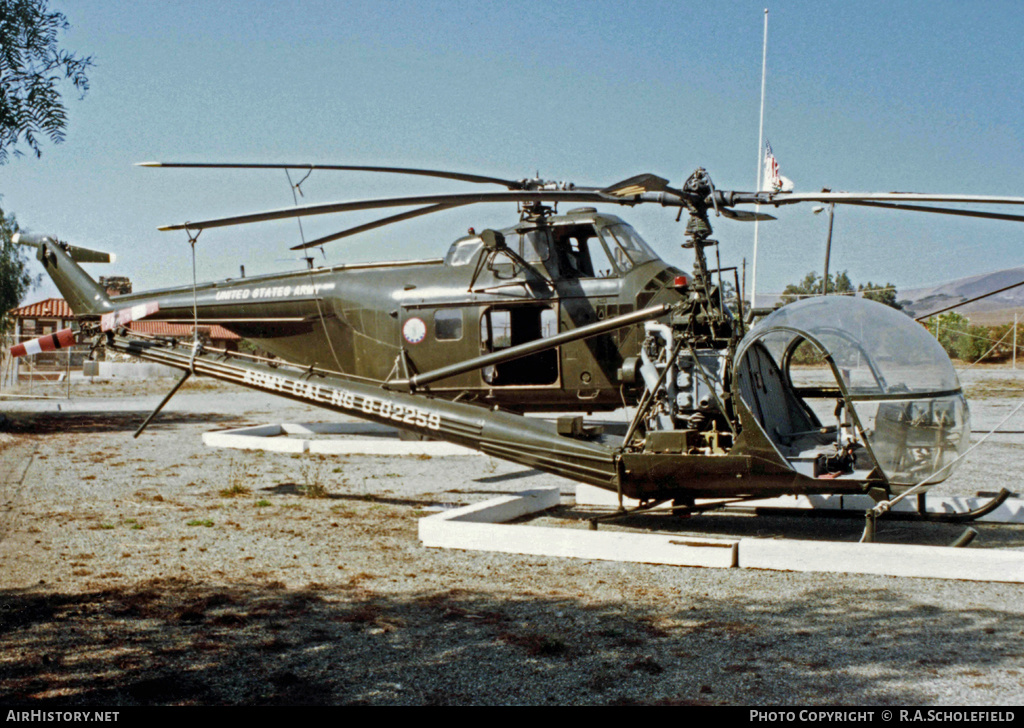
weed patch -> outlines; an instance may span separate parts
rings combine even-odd
[[[521,633],[504,633],[499,636],[499,641],[521,648],[530,656],[549,657],[566,656],[569,652],[569,648],[565,641],[558,637],[540,633],[525,632]]]

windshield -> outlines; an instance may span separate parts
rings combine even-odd
[[[600,232],[602,239],[613,254],[617,267],[623,272],[627,272],[636,266],[649,261],[658,259],[658,257],[642,238],[630,225],[620,222],[601,229]]]
[[[835,419],[835,431],[842,433],[855,426],[858,432],[842,442],[863,441],[891,486],[911,486],[928,478],[933,484],[949,476],[949,467],[968,447],[970,436],[969,411],[954,368],[942,347],[922,325],[895,309],[866,299],[843,296],[811,298],[782,307],[755,326],[739,344],[736,356],[742,399],[751,411],[760,412],[759,424],[778,447],[788,444],[780,439],[778,421],[792,411],[813,410],[823,423]],[[781,372],[768,388],[761,385],[765,371]]]
[[[785,306],[764,319],[747,337],[760,338],[780,363],[787,347],[803,333],[809,334],[826,348],[844,377],[847,388],[852,394],[894,394],[906,392],[929,392],[959,390],[960,384],[947,354],[927,329],[902,312],[866,299],[847,296],[828,296],[811,298]]]
[[[482,240],[478,237],[456,241],[449,250],[446,261],[447,265],[452,266],[461,266],[469,264],[477,252],[483,245]]]

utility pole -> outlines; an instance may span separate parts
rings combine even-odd
[[[824,267],[824,271],[822,287],[822,295],[828,295],[828,289],[831,243],[833,230],[834,214],[834,203],[829,203],[828,210],[829,214],[828,221],[828,226]],[[824,208],[817,207],[812,211],[816,214]]]
[[[760,193],[762,184],[762,173],[764,153],[764,138],[763,133],[764,111],[766,79],[767,42],[768,34],[768,9],[764,8],[764,17],[761,90],[760,115],[756,183],[756,191]],[[757,306],[756,297],[759,225],[758,220],[754,220],[754,234],[751,289],[751,311]],[[755,212],[759,210],[759,205],[755,205]]]
[[[748,308],[747,307],[746,302],[747,301],[746,294],[746,259],[745,256],[742,260],[742,271],[741,292],[740,294],[744,309]]]

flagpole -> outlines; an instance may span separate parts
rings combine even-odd
[[[764,110],[765,100],[766,78],[767,41],[768,33],[768,9],[764,8],[764,17],[763,46],[760,112],[756,181],[756,191],[760,192],[762,184],[762,161],[764,140],[763,135]],[[757,307],[756,296],[759,224],[755,218],[750,307],[751,311]],[[755,211],[759,211],[759,205],[755,207]]]

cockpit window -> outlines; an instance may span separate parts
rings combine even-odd
[[[597,236],[593,224],[558,226],[552,227],[553,245],[557,257],[559,270],[562,276],[583,278],[606,277],[614,275],[614,268],[611,263],[606,249]]]
[[[612,252],[617,267],[623,272],[627,272],[636,266],[649,261],[659,259],[653,251],[633,228],[625,223],[617,223],[601,229],[601,238]]]
[[[482,246],[482,240],[479,238],[469,238],[457,241],[452,245],[447,255],[446,264],[450,266],[461,266],[469,264],[477,252]]]
[[[521,237],[521,245],[520,252],[524,260],[529,263],[537,263],[547,261],[550,255],[550,248],[546,233],[542,231],[531,231],[524,233]]]
[[[521,234],[513,230],[502,231],[507,249],[519,255],[528,263],[539,263],[547,261],[550,256],[550,246],[546,231],[540,230],[532,230]],[[482,241],[478,236],[457,241],[450,248],[446,258],[447,266],[462,266],[470,264],[482,246]],[[511,260],[506,257],[502,262],[506,264],[511,264]]]

